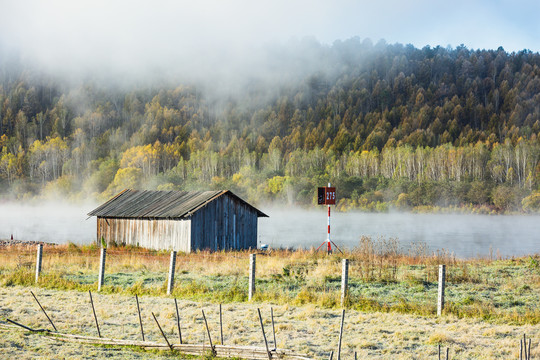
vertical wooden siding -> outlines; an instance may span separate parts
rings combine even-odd
[[[191,219],[191,250],[199,250],[207,249],[215,251],[235,249],[257,248],[257,213],[250,207],[228,196],[222,196],[209,203],[194,213]]]
[[[215,251],[235,249],[257,248],[257,229],[258,221],[257,212],[251,207],[229,196],[221,196],[208,203],[203,207],[194,212],[190,219],[177,220],[159,219],[154,220],[142,219],[103,218],[97,218],[97,235],[98,243],[102,236],[109,243],[139,246],[146,248],[172,250],[187,252],[206,249]]]
[[[99,218],[97,220],[97,235],[98,243],[102,236],[109,245],[114,242],[117,244],[139,246],[152,249],[158,249],[173,250],[185,252],[190,252],[191,220],[178,220],[158,219],[154,220],[144,219]]]

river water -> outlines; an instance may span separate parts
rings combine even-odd
[[[376,213],[365,213],[353,212],[343,213],[331,212],[331,240],[339,246],[351,249],[358,245],[360,237],[364,235],[377,239],[379,237],[398,239],[402,247],[406,250],[412,242],[424,242],[432,250],[444,249],[462,258],[481,256],[489,256],[491,247],[492,255],[506,257],[540,253],[540,215],[503,216],[448,214]],[[273,247],[317,247],[327,239],[327,211],[313,211],[271,208],[265,213],[271,217],[259,219],[259,241]]]
[[[351,249],[357,246],[361,236],[365,235],[373,237],[397,238],[405,251],[412,242],[424,242],[432,250],[444,249],[462,258],[481,256],[489,256],[491,247],[493,256],[508,257],[540,253],[540,215],[501,216],[449,214],[426,214],[392,213],[383,214],[350,212],[346,213],[332,212],[331,223],[331,239],[340,247]],[[7,239],[13,234],[15,239],[63,243],[70,241],[79,244],[87,244],[95,240],[96,226],[95,218],[88,219],[87,213],[97,206],[95,204],[73,205],[63,203],[34,205],[7,203],[1,203],[0,208],[0,239]],[[317,247],[327,239],[327,211],[322,207],[312,210],[282,207],[263,207],[260,209],[271,217],[259,219],[259,244],[266,244],[274,248],[284,247],[303,248]]]

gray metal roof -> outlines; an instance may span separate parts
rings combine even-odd
[[[126,189],[115,196],[97,208],[88,213],[89,216],[124,218],[182,218],[190,215],[208,203],[221,196],[226,195],[230,196],[251,207],[257,212],[257,217],[269,217],[228,190],[210,191],[147,191]]]

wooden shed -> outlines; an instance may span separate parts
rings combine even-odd
[[[228,190],[195,192],[179,191],[143,191],[127,189],[92,211],[88,215],[97,217],[97,238],[98,244],[102,238],[109,244],[113,243],[138,246],[154,249],[174,250],[188,253],[197,250],[214,250],[212,251],[257,248],[257,232],[258,218],[268,216]]]

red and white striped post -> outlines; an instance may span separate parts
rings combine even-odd
[[[330,254],[331,254],[332,250],[331,246],[330,233],[330,223],[331,209],[331,205],[328,205],[328,224],[327,243],[327,253]],[[331,187],[331,183],[328,183],[328,187],[330,188]]]

